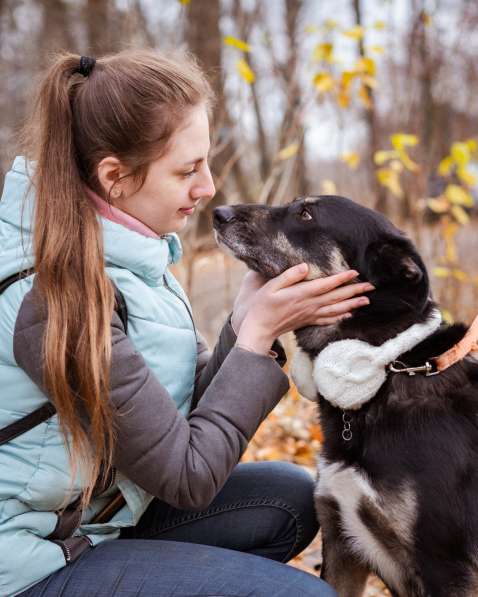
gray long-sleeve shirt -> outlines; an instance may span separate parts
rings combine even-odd
[[[126,476],[151,494],[178,508],[198,510],[206,508],[224,484],[259,425],[288,389],[288,379],[275,360],[234,346],[236,338],[229,321],[225,325],[212,355],[208,353],[202,341],[198,341],[198,363],[193,404],[196,405],[187,418],[180,414],[172,398],[151,371],[124,331],[123,324],[115,311],[112,320],[112,352],[110,398],[114,409],[117,440],[114,457],[114,466]],[[42,379],[42,343],[46,322],[44,312],[38,307],[35,286],[24,298],[16,321],[14,339],[14,352],[17,363],[46,394]]]

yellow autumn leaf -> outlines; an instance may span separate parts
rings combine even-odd
[[[350,94],[346,91],[342,89],[341,89],[338,94],[337,98],[337,102],[340,108],[344,109],[348,107],[350,105],[351,97],[350,99]]]
[[[290,158],[297,154],[299,147],[299,143],[295,142],[294,142],[283,148],[278,152],[277,157],[280,160],[285,160]]]
[[[360,155],[356,152],[346,152],[341,156],[341,160],[345,163],[352,169],[354,170],[359,166],[360,162]]]
[[[337,189],[336,185],[332,180],[326,179],[321,182],[321,194],[326,195],[336,195],[337,193]]]
[[[364,28],[361,26],[357,25],[357,26],[343,32],[343,36],[344,35],[350,38],[358,41],[359,40],[363,39],[364,35]]]
[[[390,138],[392,145],[396,150],[400,150],[406,147],[410,146],[414,146],[418,144],[418,138],[416,135],[403,133],[394,133]]]
[[[432,22],[432,18],[430,14],[424,11],[423,10],[421,17],[421,19],[424,25],[427,27],[431,26]]]
[[[244,59],[240,59],[236,64],[236,68],[243,79],[249,84],[254,83],[255,79],[255,75],[254,73],[248,64]]]
[[[365,85],[361,84],[358,92],[358,96],[361,101],[367,109],[371,109],[373,104],[372,99],[371,101],[370,93],[368,89]]]
[[[180,4],[186,5],[190,3],[191,0],[179,0]]]
[[[397,159],[394,159],[389,162],[388,167],[399,174],[403,172],[403,166],[402,162]]]
[[[378,30],[382,30],[386,28],[386,24],[385,22],[381,20],[377,20],[373,25],[373,28]]]
[[[452,276],[456,279],[461,282],[467,282],[469,281],[469,277],[467,273],[459,269],[453,269],[452,272]]]
[[[454,323],[454,319],[452,315],[449,310],[445,309],[441,309],[442,319],[443,317],[444,322],[451,325]]]
[[[382,168],[377,170],[376,175],[378,180],[382,185],[390,190],[392,194],[399,198],[403,198],[403,191],[400,184],[399,177],[398,173],[392,169],[386,168]]]
[[[455,242],[455,238],[458,231],[460,227],[456,222],[451,220],[447,215],[442,220],[442,233],[445,243],[445,250],[446,262],[453,263],[457,262],[457,250]]]
[[[373,45],[369,47],[368,46],[367,51],[375,53],[380,55],[384,53],[385,51],[384,47],[380,45]]]
[[[450,210],[453,215],[459,224],[460,223],[461,225],[465,225],[469,223],[470,219],[468,215],[464,209],[459,205],[453,205]]]
[[[449,184],[445,190],[445,196],[451,203],[455,205],[459,205],[467,207],[473,207],[474,203],[473,199],[470,193],[458,185],[454,184]]]
[[[463,167],[458,167],[456,172],[458,177],[461,181],[462,182],[469,187],[473,187],[475,186],[477,181],[476,176],[471,173],[470,171]]]
[[[400,160],[406,168],[410,171],[411,171],[415,172],[419,170],[419,168],[418,164],[413,161],[409,156],[404,149],[398,151],[399,156],[398,156]]]
[[[313,56],[316,61],[324,61],[330,63],[334,62],[333,53],[333,44],[328,42],[319,44],[315,47]]]
[[[470,151],[471,154],[476,153],[478,147],[476,139],[469,139],[465,141],[465,143],[468,147]]]
[[[379,165],[383,165],[384,163],[390,159],[394,159],[394,158],[398,157],[398,152],[394,150],[380,150],[374,153],[374,160],[375,164]]]
[[[331,30],[335,29],[338,27],[338,23],[336,20],[332,19],[326,19],[323,25],[325,29],[330,31]]]
[[[374,77],[367,75],[363,75],[361,79],[363,84],[372,89],[375,89],[377,86],[377,81]]]
[[[308,34],[318,33],[319,29],[317,25],[313,24],[307,24],[306,26],[305,24],[304,31],[307,35]]]
[[[338,103],[341,108],[347,108],[350,103],[350,96],[349,89],[354,78],[358,76],[358,73],[355,71],[343,71],[341,75],[340,85],[337,100]]]
[[[441,278],[445,278],[451,275],[451,270],[448,268],[444,267],[434,267],[432,271],[435,277]]]
[[[244,52],[250,52],[251,50],[251,46],[247,43],[242,40],[239,39],[232,36],[225,36],[223,41],[225,45],[231,46]]]
[[[451,156],[447,156],[440,161],[437,171],[439,175],[443,177],[449,175],[453,166],[454,161],[452,157]]]
[[[334,88],[335,83],[333,77],[327,72],[323,71],[318,73],[314,77],[313,82],[315,86],[319,91],[324,93],[330,91]]]
[[[341,77],[341,84],[347,91],[350,86],[354,78],[358,76],[358,75],[357,71],[343,71]]]
[[[430,198],[426,200],[426,205],[435,213],[442,214],[448,212],[450,205],[448,201],[445,197],[440,197],[436,198]]]
[[[471,154],[469,146],[466,142],[456,142],[452,144],[450,154],[456,164],[461,167],[465,167],[470,160]]]
[[[370,57],[362,57],[356,62],[355,70],[361,73],[368,75],[374,76],[376,72],[376,65],[374,60]]]

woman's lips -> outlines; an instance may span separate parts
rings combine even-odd
[[[195,207],[194,205],[193,207],[189,208],[180,208],[179,211],[184,214],[187,215],[191,215],[194,213]]]

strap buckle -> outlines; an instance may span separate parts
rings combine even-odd
[[[391,363],[387,366],[388,371],[395,373],[406,373],[410,376],[414,376],[417,374],[425,374],[425,376],[432,376],[436,375],[440,373],[436,368],[430,361],[426,361],[425,365],[414,367],[407,367],[406,364],[400,361],[396,360]]]

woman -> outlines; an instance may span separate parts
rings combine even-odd
[[[249,439],[289,387],[287,379],[270,350],[276,336],[302,326],[335,322],[368,299],[355,297],[369,288],[362,284],[341,285],[354,279],[355,272],[303,283],[308,267],[299,265],[267,283],[251,272],[242,283],[230,322],[226,322],[214,351],[210,356],[195,329],[187,297],[168,269],[182,254],[176,232],[182,229],[198,203],[215,195],[207,160],[209,147],[208,110],[213,96],[204,76],[190,58],[131,50],[97,60],[65,53],[56,58],[43,79],[31,118],[25,129],[26,158],[18,157],[7,176],[0,208],[0,281],[33,265],[36,273],[9,286],[0,297],[0,368],[2,383],[0,422],[2,429],[50,401],[56,406],[56,414],[0,447],[0,595],[79,595],[331,595],[333,591],[315,577],[282,564],[299,553],[317,533],[312,496],[312,480],[297,467],[283,463],[237,464]],[[119,491],[126,501],[119,510],[99,519],[98,515]],[[115,301],[125,301],[128,319],[123,322],[115,309]]]

